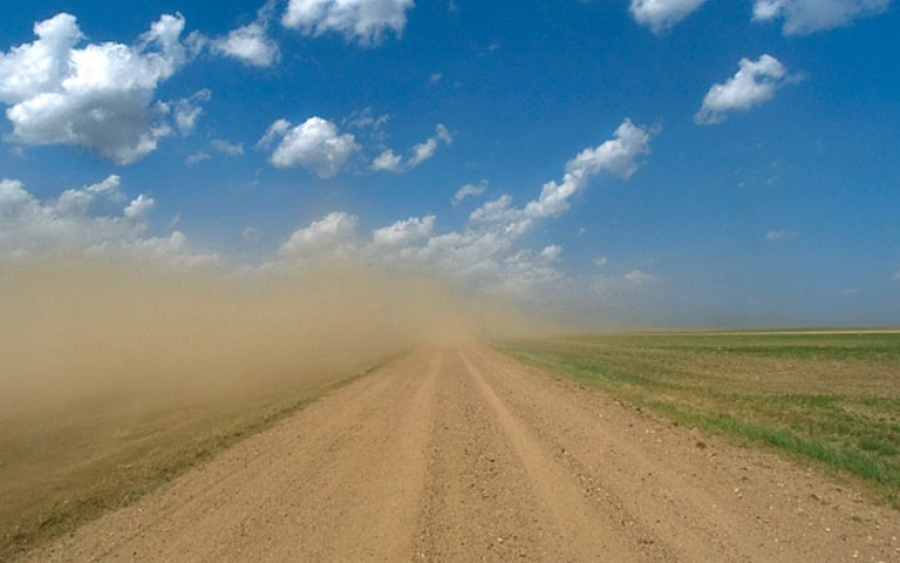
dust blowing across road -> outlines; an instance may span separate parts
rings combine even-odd
[[[518,363],[480,346],[428,348],[410,355],[326,397],[271,430],[250,439],[142,501],[94,522],[33,556],[33,561],[572,561],[888,561],[897,557],[899,526],[893,510],[871,506],[831,482],[769,455],[735,448],[707,438],[708,447],[697,448],[697,434],[623,407],[605,396]]]

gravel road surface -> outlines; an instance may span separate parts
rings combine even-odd
[[[625,405],[579,384],[518,363],[485,347],[462,345],[419,350],[327,396],[270,430],[251,438],[136,503],[104,517],[25,558],[30,561],[261,562],[545,561],[550,562],[811,562],[900,561],[900,512],[873,504],[851,486],[768,453],[735,447]]]

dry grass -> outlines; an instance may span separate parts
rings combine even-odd
[[[0,420],[0,536],[0,561],[8,560],[52,538],[68,532],[110,510],[125,506],[246,437],[261,431],[333,389],[349,382],[374,368],[367,368],[342,376],[323,377],[317,383],[305,378],[298,388],[226,402],[185,404],[178,407],[157,406],[151,410],[133,398],[122,397],[91,400],[49,415]]]

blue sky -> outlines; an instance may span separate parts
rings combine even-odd
[[[0,267],[50,252],[127,254],[183,268],[212,263],[240,269],[314,268],[319,259],[341,257],[406,271],[418,268],[535,309],[601,326],[898,325],[900,312],[900,10],[892,0],[525,0],[509,2],[381,0],[167,1],[131,3],[35,0],[0,4],[0,230]]]

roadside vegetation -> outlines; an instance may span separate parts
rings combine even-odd
[[[656,411],[679,423],[726,436],[746,444],[766,445],[793,456],[816,460],[836,470],[854,475],[873,485],[894,508],[900,508],[900,332],[750,332],[746,333],[659,333],[571,336],[553,339],[508,341],[496,348],[523,362],[560,373],[600,389],[631,405]]]
[[[323,377],[314,382],[307,378],[293,387],[256,395],[245,394],[228,401],[186,403],[149,409],[144,405],[131,403],[124,397],[96,399],[51,415],[0,421],[0,561],[8,561],[109,511],[126,506],[240,441],[262,431],[328,393],[372,371],[385,362],[380,362],[341,376]]]

